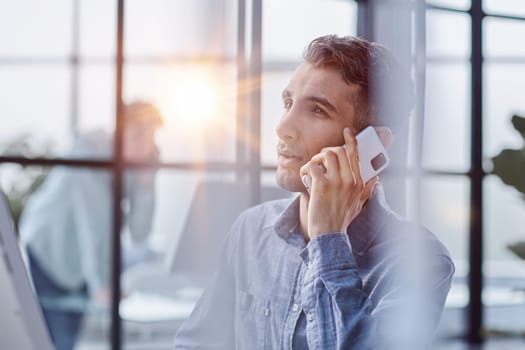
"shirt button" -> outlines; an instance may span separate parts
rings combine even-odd
[[[313,315],[310,313],[308,313],[307,318],[308,321],[311,322],[314,320]]]
[[[294,303],[292,307],[292,311],[295,312],[297,312],[299,309],[299,305],[295,303]]]
[[[265,311],[265,316],[267,317],[268,316],[270,311],[269,308],[266,308]]]

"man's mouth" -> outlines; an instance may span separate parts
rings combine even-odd
[[[302,157],[291,151],[283,148],[284,147],[278,146],[277,152],[278,154],[278,161],[280,165],[285,165],[289,163],[294,163],[302,161]]]
[[[290,159],[301,160],[301,157],[295,155],[290,153],[284,152],[278,152],[279,157],[282,157],[286,159]]]

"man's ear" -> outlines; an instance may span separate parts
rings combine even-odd
[[[392,143],[393,141],[393,136],[392,132],[389,127],[381,126],[377,126],[375,127],[374,127],[379,137],[385,148],[387,150]]]

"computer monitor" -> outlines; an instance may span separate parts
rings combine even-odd
[[[4,194],[0,192],[0,302],[0,348],[3,349],[52,350],[53,346],[46,327],[41,309],[29,279],[28,272],[24,263],[16,236],[13,220]]]
[[[171,272],[182,277],[197,287],[204,287],[211,276],[224,238],[239,214],[251,205],[249,188],[247,184],[213,180],[208,180],[199,183],[192,199],[191,205],[178,242],[168,258],[168,264]],[[261,186],[261,201],[266,201],[290,197],[291,193],[275,186]]]

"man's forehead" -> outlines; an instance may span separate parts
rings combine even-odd
[[[320,86],[330,81],[335,81],[339,80],[344,83],[338,71],[333,68],[323,67],[316,67],[311,64],[306,62],[298,66],[295,71],[291,74],[289,85],[302,85],[307,84],[315,86],[319,85]]]
[[[300,65],[291,76],[288,84],[283,91],[283,97],[302,95],[313,95],[333,100],[354,102],[353,96],[359,91],[359,86],[355,84],[347,84],[343,79],[340,72],[337,69],[329,67],[316,67],[307,62]]]

